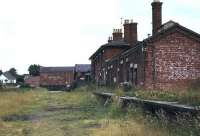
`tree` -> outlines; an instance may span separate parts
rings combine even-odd
[[[17,83],[24,83],[24,75],[18,75],[17,78]]]
[[[40,74],[40,65],[32,64],[34,65],[30,65],[28,69],[30,75],[35,76],[39,76]]]
[[[17,70],[15,68],[11,68],[9,71],[11,75],[12,73],[12,76],[17,77]]]
[[[2,69],[1,71],[0,69],[0,75],[4,74],[3,73]]]

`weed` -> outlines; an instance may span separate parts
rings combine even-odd
[[[92,94],[93,90],[98,87],[92,86],[84,86],[71,92],[65,92],[55,93],[49,92],[43,89],[24,91],[19,90],[6,92],[4,91],[0,92],[0,135],[4,136],[8,135],[23,136],[54,136],[52,135],[61,136],[84,136],[88,135],[95,136],[163,136],[195,136],[199,135],[200,125],[200,117],[194,118],[187,115],[177,115],[177,117],[171,120],[167,118],[164,112],[158,112],[156,116],[145,112],[140,108],[130,104],[128,110],[122,109],[119,97],[125,95],[122,90],[115,90],[117,93],[117,97],[113,97],[110,105],[102,107]],[[175,94],[169,97],[173,98],[179,99],[179,95]],[[143,92],[139,92],[140,98],[145,96],[148,98]],[[168,99],[163,95],[168,95],[166,91],[164,94],[158,94],[164,98],[162,99]],[[157,92],[153,92],[152,95],[156,99]],[[182,96],[188,94],[180,94]],[[195,91],[192,95],[195,95]],[[186,118],[192,118],[189,120]]]

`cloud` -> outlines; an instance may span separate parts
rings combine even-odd
[[[139,1],[131,0],[0,0],[0,66],[4,71],[12,67],[16,67],[20,73],[26,72],[29,65],[34,63],[43,65],[44,66],[62,66],[73,65],[76,63],[89,63],[88,59],[94,51],[107,41],[107,37],[111,35],[113,28],[120,28],[120,17],[132,19],[138,23],[139,40],[146,38],[148,33],[151,33],[151,4],[152,0],[143,0]],[[193,30],[198,30],[200,21],[198,11],[200,7],[200,1],[196,0],[164,0],[163,9],[163,22],[170,20],[174,20]]]
[[[112,25],[116,22],[119,9],[119,4],[118,0],[83,0],[85,1],[79,0],[32,0],[0,0],[0,48],[1,52],[5,52],[0,54],[0,67],[2,67],[4,71],[12,67],[16,67],[20,73],[25,73],[29,65],[34,63],[46,66],[62,66],[73,65],[76,63],[89,63],[88,57],[99,47],[98,46],[106,41],[104,33],[108,34],[107,28],[112,30]],[[1,23],[2,20],[5,23]]]
[[[174,0],[172,1],[176,3],[174,4],[178,4],[176,5],[180,4],[180,6],[185,6],[189,8],[198,8],[199,10],[200,1],[198,0]]]

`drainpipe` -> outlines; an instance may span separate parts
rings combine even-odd
[[[145,85],[146,77],[146,62],[145,64],[146,58],[146,43],[142,43],[143,45],[142,44],[142,49],[143,63],[143,87]]]
[[[152,47],[152,51],[153,65],[153,88],[155,88],[156,80],[156,53],[155,55],[156,51],[154,44]]]

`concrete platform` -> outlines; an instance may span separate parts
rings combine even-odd
[[[133,97],[124,96],[119,98],[122,104],[123,109],[124,108],[126,108],[130,105],[134,105],[142,107],[145,111],[146,110],[150,111],[154,113],[157,111],[161,111],[162,110],[166,112],[167,114],[174,115],[188,113],[193,116],[194,115],[200,115],[200,107],[196,106],[191,106],[180,104],[176,102],[157,101],[151,100],[146,100],[134,97]],[[102,100],[106,101],[107,99],[111,99],[111,98],[116,95],[113,93],[94,93],[96,96],[101,97]]]

